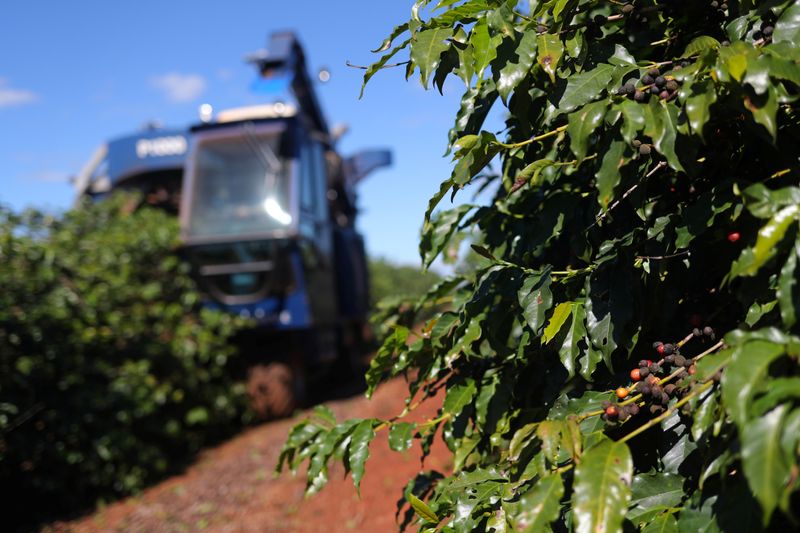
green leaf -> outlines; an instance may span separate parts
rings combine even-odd
[[[636,526],[641,527],[663,512],[680,505],[684,495],[683,485],[685,480],[682,476],[676,474],[661,472],[640,473],[634,476],[631,487],[631,498],[630,507],[626,517]]]
[[[570,137],[570,148],[580,162],[586,155],[591,136],[602,122],[607,110],[607,103],[604,101],[599,101],[585,106],[581,109],[569,115],[568,122],[567,132]]]
[[[672,514],[661,514],[655,518],[652,522],[648,523],[641,531],[643,533],[678,533],[678,522]]]
[[[442,53],[450,47],[450,44],[445,40],[452,36],[453,32],[452,28],[447,28],[437,27],[416,32],[412,37],[410,57],[412,61],[420,68],[420,79],[423,86],[427,89],[430,75],[435,71],[439,64]]]
[[[562,363],[570,377],[574,376],[576,367],[576,360],[580,352],[580,343],[586,335],[585,322],[585,312],[583,304],[579,303],[574,303],[570,312],[572,317],[563,343],[559,350],[559,356]],[[591,372],[588,377],[582,373],[584,378],[589,379]]]
[[[437,217],[428,224],[424,225],[422,235],[420,241],[420,254],[422,258],[423,264],[426,268],[430,266],[436,258],[447,245],[450,239],[457,229],[459,224],[463,218],[474,206],[466,204],[463,204],[453,209],[444,211],[439,213]]]
[[[567,86],[563,95],[559,103],[559,109],[565,112],[571,111],[583,105],[596,99],[607,87],[612,78],[615,67],[608,64],[601,64],[592,70],[578,74],[573,75],[568,78]]]
[[[743,106],[751,112],[755,121],[763,126],[774,140],[777,134],[777,124],[776,119],[778,108],[778,100],[776,91],[774,86],[770,85],[766,93],[762,95],[754,94],[750,95],[746,94],[743,100]]]
[[[409,38],[385,54],[376,62],[370,65],[366,70],[363,78],[362,85],[360,90],[359,99],[363,98],[365,88],[370,79],[380,70],[383,69],[387,62],[401,50],[407,47],[411,43],[411,39]]]
[[[360,494],[360,483],[364,473],[364,466],[369,454],[369,444],[375,436],[374,427],[374,420],[368,419],[359,422],[353,431],[350,443],[348,449],[348,465],[351,472],[354,484],[358,493]]]
[[[644,107],[642,105],[629,100],[625,100],[618,106],[623,116],[622,130],[621,130],[623,138],[629,145],[633,141],[644,128],[646,123]]]
[[[515,462],[519,460],[519,457],[525,447],[535,433],[539,424],[537,423],[529,423],[516,431],[513,436],[510,442],[508,452],[508,457],[510,461]]]
[[[518,292],[518,297],[524,318],[534,334],[539,335],[542,327],[544,327],[547,312],[552,305],[552,293],[550,289],[551,279],[548,268],[543,273],[527,276]]]
[[[389,445],[392,450],[400,452],[410,449],[413,439],[413,435],[417,424],[404,422],[396,422],[391,425],[389,432]]]
[[[563,53],[563,45],[558,35],[546,33],[538,36],[537,41],[537,47],[538,51],[537,62],[550,77],[551,82],[555,83],[555,74],[558,64]]]
[[[550,320],[542,335],[542,342],[545,344],[550,343],[558,333],[572,312],[573,302],[562,302],[556,306],[550,318]]]
[[[764,526],[769,523],[771,516],[781,497],[790,473],[781,448],[781,437],[782,427],[787,408],[785,404],[780,406],[763,416],[750,421],[741,428],[742,460],[745,476],[752,491],[764,511]]]
[[[604,211],[614,198],[614,189],[619,184],[621,176],[620,169],[630,160],[623,155],[627,146],[622,140],[614,140],[604,154],[600,168],[596,174],[598,193],[598,200]]]
[[[674,169],[680,171],[684,170],[679,160],[675,151],[675,143],[677,135],[678,108],[674,105],[654,98],[650,100],[646,109],[647,123],[644,133],[653,139],[654,148],[666,158],[668,164]]]
[[[458,415],[468,405],[472,402],[477,391],[475,380],[469,377],[459,377],[454,379],[448,385],[447,393],[443,405],[443,410],[445,414]]]
[[[791,224],[795,222],[800,212],[800,204],[786,206],[773,216],[770,221],[759,230],[755,247],[744,249],[738,259],[732,264],[730,274],[731,279],[740,276],[754,276],[760,269],[776,252],[778,243],[782,240]]]
[[[742,430],[749,422],[748,410],[753,396],[758,388],[764,386],[769,366],[774,360],[784,354],[784,349],[783,345],[764,340],[754,340],[735,347],[732,352],[730,361],[722,379],[722,399],[732,418]]]
[[[438,524],[440,520],[439,518],[427,504],[412,494],[410,492],[407,496],[408,501],[418,516],[427,522],[433,524]]]
[[[682,93],[686,94],[685,98],[686,102],[685,109],[692,131],[702,139],[703,137],[703,128],[710,118],[710,107],[717,101],[717,95],[714,83],[710,80],[704,80],[699,82],[691,84],[688,89],[682,89]]]
[[[796,45],[800,40],[800,6],[796,3],[791,3],[782,13],[775,24],[772,38],[774,43],[787,42]]]
[[[783,323],[787,330],[793,327],[797,320],[797,311],[800,304],[796,295],[795,287],[797,284],[797,263],[798,251],[800,251],[800,243],[799,241],[791,251],[785,263],[781,269],[778,281],[778,286],[776,293]]]
[[[549,524],[558,518],[560,510],[560,500],[563,495],[564,489],[560,474],[553,474],[539,479],[534,485],[532,489],[522,495],[519,503],[520,513],[512,518],[513,530],[528,533],[537,533],[548,530]]]
[[[697,55],[709,49],[716,49],[720,47],[720,43],[713,37],[703,35],[695,38],[689,43],[680,57],[685,58]]]
[[[630,451],[625,443],[605,440],[585,451],[575,470],[575,482],[572,502],[575,521],[575,532],[580,533],[590,533],[620,531],[631,495],[630,487],[633,471],[633,463]]]
[[[525,77],[530,71],[536,57],[538,37],[535,32],[525,32],[522,37],[516,49],[516,53],[519,61],[515,62],[510,61],[501,69],[499,78],[497,82],[497,89],[503,101],[507,101],[510,94]]]
[[[471,31],[470,38],[470,44],[472,48],[473,68],[479,79],[482,79],[485,69],[497,57],[497,51],[489,34],[487,19],[483,17],[476,22]]]

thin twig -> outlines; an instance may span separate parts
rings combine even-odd
[[[660,260],[669,259],[691,254],[689,250],[684,251],[680,252],[674,254],[661,256],[636,256],[636,259],[656,260]]]
[[[604,212],[598,214],[594,223],[587,228],[587,230],[592,228],[605,218],[605,217],[634,191],[643,182],[639,181],[630,188]],[[665,161],[660,162],[644,176],[643,181],[649,178],[657,171],[667,165]]]
[[[401,62],[380,66],[378,70],[392,68],[409,64],[411,61],[405,61]],[[365,70],[370,68],[369,66],[365,66],[352,64],[348,59],[346,62],[346,66],[353,68]]]

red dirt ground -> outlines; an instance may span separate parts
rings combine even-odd
[[[359,499],[349,476],[345,478],[341,464],[331,467],[329,483],[318,495],[304,499],[304,478],[301,471],[295,478],[289,472],[274,478],[273,470],[282,444],[291,426],[306,415],[302,412],[293,418],[269,423],[250,429],[227,443],[203,453],[194,465],[183,474],[169,479],[135,497],[123,500],[76,521],[55,523],[44,528],[43,533],[120,531],[131,532],[186,532],[203,530],[209,532],[344,532],[352,530],[375,532],[389,532],[399,529],[395,517],[397,502],[407,481],[421,470],[419,446],[415,446],[404,454],[389,450],[386,431],[379,433],[371,445]],[[396,378],[380,387],[370,401],[361,396],[327,403],[339,419],[358,417],[390,418],[402,411],[407,385]],[[450,468],[448,451],[438,438],[423,468],[447,472]],[[438,401],[430,400],[408,418],[418,420],[435,412]]]

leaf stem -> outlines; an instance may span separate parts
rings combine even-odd
[[[550,137],[556,135],[561,132],[567,130],[567,124],[550,131],[520,142],[508,144],[497,141],[494,142],[495,145],[507,149],[511,149],[521,147]]]

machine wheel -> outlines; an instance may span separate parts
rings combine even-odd
[[[247,390],[252,408],[260,418],[267,419],[285,417],[290,415],[302,403],[304,386],[300,373],[285,362],[274,361],[268,363],[255,365],[248,370],[247,381]]]

